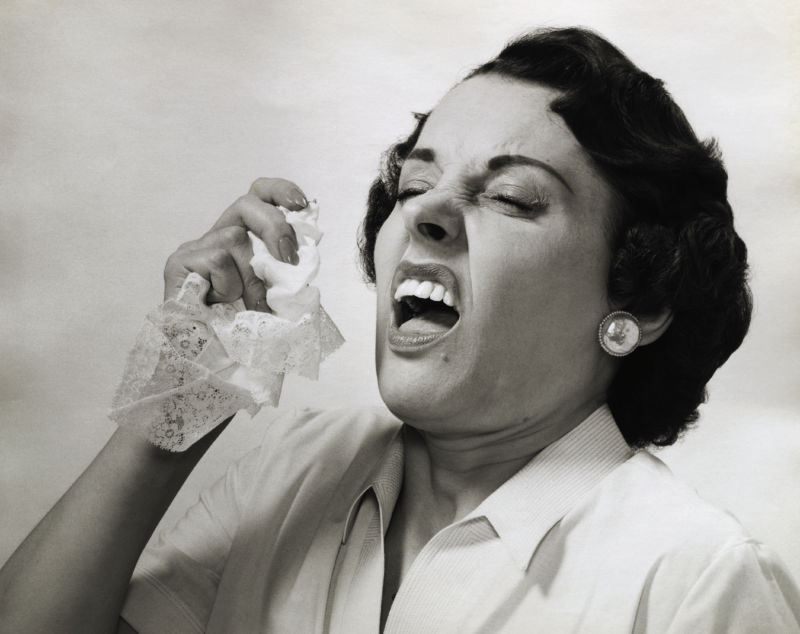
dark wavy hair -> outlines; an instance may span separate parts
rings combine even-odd
[[[608,297],[613,304],[638,316],[672,311],[672,324],[656,342],[641,347],[623,359],[607,393],[608,403],[627,442],[632,446],[671,445],[698,416],[697,408],[707,398],[706,383],[741,343],[749,327],[753,301],[747,284],[746,247],[734,229],[732,211],[727,199],[727,176],[715,141],[699,141],[684,115],[659,80],[640,70],[619,50],[594,32],[578,28],[536,30],[511,42],[495,58],[475,69],[466,78],[488,74],[545,85],[562,92],[549,107],[563,119],[617,195],[610,235],[612,258],[608,280]],[[369,190],[368,204],[359,239],[362,267],[367,281],[375,281],[374,250],[377,233],[395,205],[400,169],[423,129],[428,115],[416,114],[417,124],[411,135],[390,147],[384,156],[381,171]]]

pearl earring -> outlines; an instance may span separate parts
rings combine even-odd
[[[634,315],[625,311],[614,311],[605,317],[599,326],[598,337],[599,342],[604,351],[610,355],[618,357],[627,356],[637,348],[641,340],[642,333],[638,320]]]

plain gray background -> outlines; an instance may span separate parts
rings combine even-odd
[[[531,26],[581,24],[601,31],[651,74],[662,77],[700,135],[719,137],[730,175],[730,195],[740,232],[750,247],[757,310],[749,339],[714,379],[699,427],[677,446],[659,455],[707,498],[732,510],[756,537],[774,547],[800,578],[800,495],[800,406],[798,239],[800,235],[797,116],[800,27],[795,3],[772,1],[573,2],[569,0],[499,3],[463,1],[225,2],[5,2],[0,7],[0,257],[1,315],[0,563],[87,464],[114,429],[105,416],[128,351],[145,313],[160,301],[162,262],[181,242],[198,237],[258,175],[292,178],[322,204],[322,271],[318,279],[324,303],[349,343],[324,365],[320,383],[288,379],[282,407],[379,404],[373,369],[374,296],[361,282],[355,264],[355,235],[381,150],[411,128],[410,112],[428,110],[467,70],[495,54],[507,39]],[[271,414],[267,410],[250,421],[246,415],[229,429],[189,482],[165,520],[171,523],[228,462],[258,440]]]

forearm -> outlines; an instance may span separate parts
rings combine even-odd
[[[148,539],[189,473],[225,425],[221,424],[182,453],[168,453],[135,436],[128,425],[140,422],[125,416],[120,428],[84,473],[37,526],[0,571],[0,632],[115,632],[120,609],[126,595],[132,571]],[[168,259],[165,269],[165,299],[176,300],[188,275],[195,272],[209,284],[203,298],[206,303],[242,301],[248,310],[266,310],[266,287],[249,264],[254,255],[248,231],[257,236],[274,259],[285,264],[298,264],[298,237],[281,208],[300,211],[309,201],[295,184],[281,179],[257,179],[248,194],[237,199],[202,238],[184,244]],[[145,392],[149,396],[182,384],[169,379],[164,387],[155,376]],[[117,407],[129,414],[133,409],[128,398]],[[207,412],[211,424],[218,419],[212,402]],[[187,446],[195,438],[184,435],[181,443],[169,446]],[[192,362],[199,358],[176,351],[178,357]],[[170,346],[192,342],[168,338]],[[203,349],[198,339],[195,354]]]
[[[58,631],[103,632],[114,631],[132,572],[140,554],[156,526],[186,478],[224,426],[224,423],[185,452],[177,454],[161,451],[125,429],[118,429],[92,463],[19,547],[0,572],[0,631]]]

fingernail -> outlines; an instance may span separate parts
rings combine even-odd
[[[302,208],[306,206],[307,206],[307,202],[305,198],[301,196],[293,198],[293,202],[299,207]]]
[[[295,245],[292,239],[287,236],[282,236],[279,241],[279,251],[282,260],[286,263],[295,264],[299,261]]]

